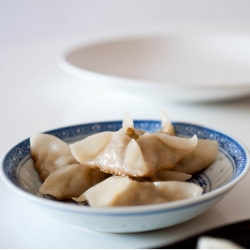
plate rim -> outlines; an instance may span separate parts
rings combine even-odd
[[[177,36],[188,37],[199,36],[226,35],[234,35],[247,37],[250,42],[250,33],[246,32],[229,31],[222,33],[218,31],[204,31],[200,29],[196,30],[185,31],[182,29],[178,29],[175,31],[171,30],[159,31],[139,32],[139,34],[134,33],[120,34],[117,36],[107,35],[94,38],[84,43],[75,45],[71,47],[66,48],[57,58],[57,63],[61,69],[70,74],[75,75],[81,78],[92,80],[99,82],[111,82],[111,84],[115,83],[120,82],[122,86],[134,86],[136,83],[139,87],[144,86],[148,86],[157,85],[162,88],[176,89],[175,85],[182,88],[191,89],[219,89],[224,90],[229,88],[233,90],[238,88],[239,86],[250,91],[250,76],[248,81],[242,82],[230,82],[229,84],[207,83],[205,85],[196,83],[192,83],[186,84],[181,82],[175,83],[170,82],[172,81],[161,81],[145,80],[135,79],[127,77],[117,76],[111,74],[107,74],[81,68],[71,63],[66,58],[71,54],[88,47],[93,46],[122,41],[134,40],[139,39],[159,38],[167,36]],[[82,76],[84,72],[86,76]]]

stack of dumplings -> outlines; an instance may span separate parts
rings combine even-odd
[[[217,141],[198,139],[196,135],[190,138],[176,137],[174,128],[167,115],[163,111],[162,116],[162,127],[158,132],[150,133],[135,128],[132,118],[126,113],[123,120],[122,128],[116,132],[106,131],[95,134],[69,145],[54,136],[46,134],[37,134],[30,137],[31,153],[35,167],[43,182],[39,191],[43,194],[50,195],[59,200],[65,200],[72,199],[78,202],[87,201],[89,205],[95,207],[128,206],[162,203],[199,196],[203,191],[201,187],[193,183],[185,182],[194,174],[206,169],[217,158],[218,146]]]

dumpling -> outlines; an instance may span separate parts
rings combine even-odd
[[[180,162],[176,164],[176,166],[171,170],[184,173],[192,175],[197,173],[205,169],[211,165],[213,161],[217,158],[218,150],[218,142],[214,140],[204,139],[198,139],[198,141],[197,145],[193,151],[185,158]]]
[[[198,139],[198,141],[197,145],[191,154],[190,154],[186,157],[180,162],[176,164],[176,166],[171,170],[184,173],[192,175],[197,173],[205,169],[210,166],[212,162],[216,159],[218,151],[218,142],[214,140],[204,139]],[[159,132],[168,134],[175,135],[175,129],[166,113],[162,110],[162,127],[159,131]]]
[[[97,207],[124,206],[144,205],[161,203],[179,200],[189,198],[200,196],[204,190],[201,187],[193,183],[173,181],[151,182],[140,182],[133,180],[128,177],[114,176],[110,177],[89,189],[81,196],[83,200],[87,200],[90,206]],[[80,198],[75,200],[80,201]]]
[[[70,145],[71,152],[78,162],[84,165],[94,168],[98,168],[103,171],[110,174],[135,177],[153,177],[156,172],[173,168],[175,164],[179,162],[189,154],[190,154],[197,144],[197,139],[196,135],[191,138],[184,138],[173,136],[163,133],[154,133],[150,134],[146,132],[137,130],[133,127],[133,122],[129,121],[124,124],[121,130],[114,132],[110,132],[110,131],[98,133]]]
[[[78,197],[84,192],[91,187],[110,176],[105,173],[100,171],[100,170],[87,167],[80,164],[73,164],[71,165],[63,166],[48,176],[41,186],[39,190],[42,194],[48,194],[54,197],[59,200],[64,200],[69,199],[72,197]]]
[[[78,196],[89,188],[110,176],[98,169],[93,169],[78,163],[71,153],[68,144],[56,137],[48,134],[37,134],[30,137],[31,155],[34,161],[35,166],[43,182],[43,183],[39,191],[43,194],[51,195],[57,199],[60,200],[68,199],[75,196]]]
[[[43,181],[52,173],[61,167],[67,165],[74,164],[78,163],[71,153],[68,144],[56,137],[52,135],[46,134],[36,134],[30,137],[30,141],[31,153],[32,159],[33,157],[35,167],[39,174],[42,181]]]

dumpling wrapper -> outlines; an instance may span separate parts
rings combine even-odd
[[[192,175],[197,173],[205,169],[211,165],[213,161],[217,158],[218,150],[218,142],[214,140],[204,139],[198,139],[198,141],[197,145],[193,151],[185,158],[180,162],[176,164],[176,166],[171,170],[174,171],[180,172]]]
[[[190,154],[197,144],[197,139],[196,135],[191,138],[182,138],[161,133],[154,133],[152,134],[146,133],[139,135],[138,139],[131,138],[121,130],[114,132],[102,132],[89,136],[82,140],[70,145],[71,152],[78,162],[84,165],[94,168],[98,168],[104,172],[116,175],[125,175],[133,177],[153,177],[156,172],[173,168],[175,164],[179,162],[189,154]]]
[[[30,141],[31,155],[34,161],[35,167],[39,174],[42,181],[44,181],[50,174],[54,172],[61,167],[68,165],[74,164],[78,163],[71,153],[71,152],[67,143],[52,135],[46,134],[36,134],[30,137]]]
[[[159,131],[159,132],[164,133],[166,133],[170,135],[176,135],[174,127],[172,124],[170,119],[167,114],[163,111],[161,113],[161,124],[162,128]]]
[[[95,207],[127,206],[144,205],[162,203],[185,199],[200,196],[204,190],[201,187],[193,183],[173,181],[151,182],[140,182],[133,180],[128,177],[114,176],[110,177],[89,189],[81,196],[77,199],[75,199],[76,201],[87,200],[90,206]]]
[[[41,186],[39,190],[42,194],[48,194],[54,197],[59,200],[64,200],[69,199],[72,197],[77,197],[91,187],[110,176],[105,173],[100,171],[100,170],[87,167],[80,164],[74,164],[66,166],[60,168],[48,176]]]

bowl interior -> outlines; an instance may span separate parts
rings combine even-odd
[[[247,162],[247,156],[245,151],[241,144],[234,139],[222,133],[204,127],[191,124],[175,122],[174,125],[177,135],[185,137],[191,136],[195,134],[200,138],[217,140],[219,144],[219,151],[217,159],[209,168],[202,172],[193,176],[190,181],[200,185],[203,189],[203,194],[208,193],[238,178],[246,168]],[[29,139],[27,139],[12,148],[6,155],[3,160],[3,169],[5,177],[10,184],[20,188],[25,191],[45,199],[54,199],[49,196],[43,195],[39,193],[39,188],[41,185],[41,181],[38,174],[34,168],[33,161],[30,155],[30,146]],[[67,142],[70,143],[74,142],[92,134],[104,131],[116,131],[120,129],[122,125],[122,121],[116,121],[114,122],[104,122],[72,126],[49,131],[47,133],[54,135]],[[158,131],[161,127],[161,121],[134,121],[135,127],[151,132]]]
[[[98,41],[84,46],[73,49],[64,56],[64,60],[68,65],[81,70],[84,75],[87,71],[107,76],[151,82],[157,87],[157,82],[170,84],[211,86],[234,84],[248,84],[250,81],[250,36],[246,34],[228,33],[197,33],[186,34],[181,32],[176,34],[172,33],[137,37],[119,38],[110,40]]]

